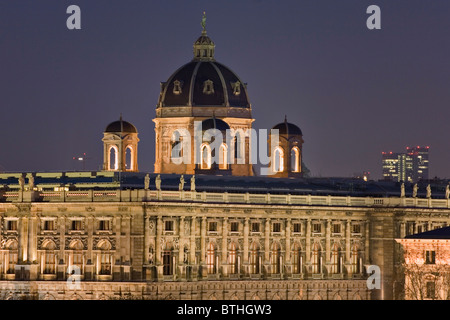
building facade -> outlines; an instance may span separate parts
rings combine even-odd
[[[401,244],[404,254],[404,262],[401,267],[405,276],[404,285],[404,291],[405,299],[410,300],[448,300],[450,291],[450,227],[444,227],[407,236],[396,241]]]

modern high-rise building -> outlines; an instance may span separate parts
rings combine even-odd
[[[383,179],[400,182],[401,181],[414,183],[421,180],[427,180],[428,178],[429,159],[428,154],[429,150],[429,146],[423,147],[418,146],[416,147],[406,147],[406,153],[382,152],[382,157]]]

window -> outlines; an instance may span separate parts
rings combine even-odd
[[[319,223],[313,223],[312,226],[313,233],[321,233],[321,224]]]
[[[260,232],[260,223],[255,223],[257,222],[251,224],[251,231],[254,232]]]
[[[8,251],[5,268],[6,268],[6,273],[9,274],[14,274],[15,272],[15,266],[18,262],[18,245],[16,241],[9,241],[6,246],[6,247]]]
[[[331,273],[336,274],[340,273],[340,250],[339,246],[335,243],[332,248],[331,263]]]
[[[278,148],[275,148],[273,158],[273,171],[276,172],[282,172],[284,169],[284,156],[283,151],[280,147],[276,147]]]
[[[55,227],[55,221],[53,220],[45,220],[44,223],[44,230],[47,231],[53,231]]]
[[[237,222],[231,222],[230,227],[231,232],[239,232],[239,223]]]
[[[118,170],[118,148],[115,146],[111,146],[109,150],[109,167],[108,165],[109,170]]]
[[[293,147],[291,150],[291,156],[290,160],[291,170],[293,172],[300,172],[300,151],[298,147]]]
[[[333,224],[333,233],[337,233],[337,234],[341,233],[341,224]]]
[[[249,270],[251,274],[259,274],[259,265],[260,267],[259,258],[259,246],[255,243],[253,242],[250,247],[250,257],[249,262],[250,266],[250,270]]]
[[[272,271],[272,273],[277,274],[281,273],[280,272],[281,266],[281,260],[280,247],[278,243],[273,243],[271,250],[271,255],[270,260]]]
[[[180,80],[175,80],[173,84],[174,85],[173,88],[173,93],[176,95],[178,95],[182,93],[182,82],[178,81]]]
[[[201,169],[210,169],[211,167],[211,149],[209,145],[205,144],[204,143],[201,147],[201,155],[202,159],[201,164]]]
[[[80,220],[73,220],[71,226],[71,230],[74,231],[78,231],[82,230],[82,221]]]
[[[240,95],[240,81],[235,81],[237,82],[231,82],[231,85],[233,89],[233,94],[237,96]]]
[[[163,275],[172,275],[173,273],[172,253],[172,250],[165,250],[163,253]]]
[[[273,231],[274,233],[278,233],[281,232],[281,223],[280,223],[276,222],[278,223],[273,223]]]
[[[431,281],[430,281],[426,283],[426,298],[431,299],[435,299],[435,283]]]
[[[215,248],[213,243],[209,243],[207,253],[207,262],[206,260],[207,266],[207,270],[208,274],[215,274],[216,272],[216,259]]]
[[[361,272],[360,268],[358,247],[355,244],[351,249],[351,267],[352,273],[356,274]]]
[[[294,275],[295,274],[303,273],[301,271],[302,268],[301,263],[302,265],[301,256],[301,251],[299,246],[296,242],[294,245],[294,247],[292,253],[293,271]]]
[[[293,232],[296,233],[301,233],[301,223],[294,223],[293,226]]]
[[[425,264],[435,264],[435,251],[427,250],[425,252]]]
[[[314,243],[312,253],[312,257],[311,262],[312,260],[312,273],[315,274],[321,273],[320,257],[321,253],[320,247],[318,243]]]
[[[232,241],[229,251],[229,255],[228,262],[230,266],[230,273],[233,274],[237,274],[239,270],[238,268],[237,249],[236,244],[233,242]]]
[[[7,221],[7,230],[10,231],[17,231],[17,220],[11,220]]]
[[[174,224],[172,220],[169,220],[165,221],[165,231],[174,231]]]
[[[352,233],[361,233],[361,225],[359,224],[353,224],[352,227]]]
[[[217,230],[217,222],[209,222],[208,226],[208,230],[211,232],[216,232]]]
[[[44,266],[43,273],[46,274],[55,274],[55,269],[56,259],[55,250],[56,246],[54,242],[52,241],[48,241],[44,243],[43,248],[45,250],[42,254],[44,255]]]
[[[219,169],[224,170],[228,169],[228,164],[227,160],[228,156],[228,150],[226,145],[224,144],[223,143],[220,147],[219,158]]]
[[[99,230],[102,231],[109,231],[110,229],[110,221],[108,220],[100,220],[99,223]]]
[[[203,85],[203,93],[208,95],[213,94],[214,94],[214,90],[213,81],[209,80],[206,80]]]

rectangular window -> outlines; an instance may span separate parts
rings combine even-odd
[[[78,220],[74,220],[72,221],[71,230],[74,231],[78,231],[82,230],[82,221]]]
[[[231,222],[230,227],[231,232],[238,232],[239,230],[239,223],[237,222]]]
[[[352,233],[361,233],[361,228],[360,224],[353,224],[352,227]]]
[[[435,264],[435,251],[430,250],[426,250],[425,253],[425,264]]]
[[[341,224],[333,224],[333,229],[332,227],[333,233],[339,234],[340,232],[341,234]]]
[[[258,223],[252,223],[251,226],[251,231],[254,232],[259,232],[260,230],[260,224]]]
[[[435,283],[433,282],[427,282],[426,287],[426,298],[431,299],[435,299]]]
[[[301,233],[301,223],[294,223],[293,226],[293,232],[296,233]]]
[[[44,223],[44,230],[49,231],[55,230],[54,229],[54,221],[52,220],[45,220]]]
[[[321,224],[319,223],[313,223],[312,226],[313,233],[321,233]]]
[[[7,230],[10,231],[17,231],[17,220],[11,220],[7,221]]]
[[[273,231],[274,233],[278,233],[281,232],[281,223],[280,223],[276,222],[278,223],[273,223]]]
[[[100,220],[99,223],[99,230],[102,231],[106,231],[110,230],[110,221],[108,220]]]
[[[209,222],[208,226],[208,230],[211,232],[216,232],[217,230],[217,222]]]
[[[174,227],[174,225],[172,220],[169,220],[165,221],[165,231],[174,231],[173,225]]]

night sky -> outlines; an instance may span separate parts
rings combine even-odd
[[[234,71],[247,83],[256,129],[269,128],[286,118],[301,128],[304,134],[303,159],[313,176],[350,176],[363,170],[370,171],[374,179],[381,179],[381,151],[404,152],[407,146],[430,146],[430,177],[450,178],[449,120],[450,116],[450,0],[418,1],[343,0],[245,1],[51,0],[0,0],[0,96],[2,141],[0,145],[0,171],[38,171],[81,170],[83,166],[72,157],[87,153],[86,170],[99,170],[102,163],[102,138],[105,127],[120,116],[134,124],[139,132],[139,170],[152,172],[154,161],[154,119],[161,81],[166,81],[175,70],[192,59],[192,44],[201,34],[201,15],[206,10],[208,34],[216,45],[215,58]],[[81,7],[81,30],[68,30],[66,9],[71,3]],[[381,7],[381,30],[367,30],[367,6],[375,4]]]

